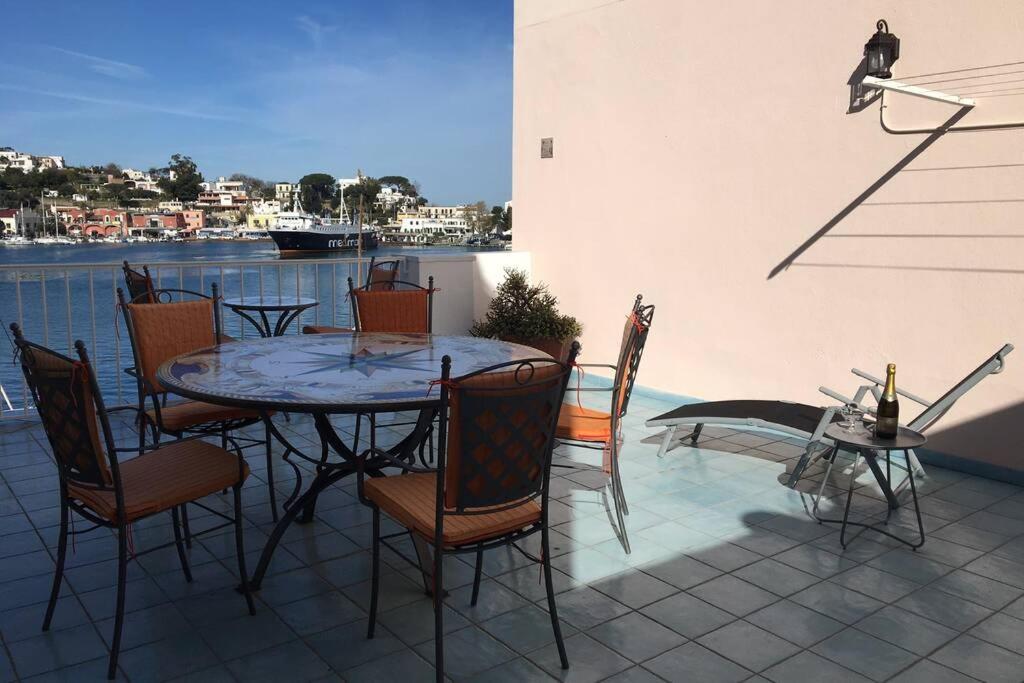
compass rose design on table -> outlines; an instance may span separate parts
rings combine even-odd
[[[293,411],[298,407],[312,410],[319,406],[335,410],[347,405],[420,403],[430,400],[430,381],[440,376],[442,356],[449,355],[457,372],[466,373],[503,362],[538,357],[537,350],[496,340],[456,336],[412,334],[357,333],[287,336],[229,343],[185,354],[165,363],[159,372],[160,381],[171,390],[197,400],[263,407]]]
[[[379,352],[363,347],[359,351],[346,353],[308,352],[303,359],[295,364],[309,366],[308,370],[297,374],[302,375],[332,371],[356,371],[367,377],[371,377],[376,370],[388,370],[437,372],[436,364],[428,357],[422,357],[422,347],[399,352]]]

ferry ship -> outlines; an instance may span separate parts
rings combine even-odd
[[[320,252],[352,251],[360,248],[360,238],[362,250],[374,249],[379,245],[376,231],[363,229],[348,220],[343,205],[341,211],[341,216],[337,222],[304,212],[296,195],[292,210],[279,213],[275,224],[267,230],[282,256],[297,255],[303,253]]]

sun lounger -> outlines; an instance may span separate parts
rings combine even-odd
[[[829,423],[843,419],[840,411],[844,405],[852,405],[868,414],[874,414],[874,409],[863,402],[869,393],[876,402],[880,395],[885,381],[855,368],[851,371],[857,378],[869,382],[860,386],[854,396],[849,398],[826,387],[820,387],[819,391],[838,401],[837,405],[818,407],[806,404],[766,400],[735,400],[706,402],[685,405],[647,421],[647,427],[667,427],[660,437],[659,458],[688,439],[695,444],[705,424],[747,427],[772,430],[808,440],[805,451],[791,473],[787,485],[794,486],[809,465],[831,449],[834,444],[823,435]],[[900,396],[924,407],[922,412],[904,425],[922,433],[944,416],[956,401],[989,375],[1001,372],[1005,364],[1005,357],[1015,348],[1010,344],[1006,344],[936,401],[932,402],[901,389],[896,390]],[[912,451],[908,455],[908,464],[915,472],[924,473],[916,456]],[[689,433],[678,434],[689,427]]]

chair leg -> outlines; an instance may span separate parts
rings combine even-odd
[[[624,514],[628,514],[622,490],[621,481],[619,474],[617,458],[617,450],[613,447],[611,465],[612,473],[610,482],[618,527],[621,535],[621,541],[624,549],[627,555],[631,553],[631,549],[624,519]]]
[[[66,502],[62,496],[61,505],[60,536],[58,542],[58,555],[54,573],[53,584],[42,627],[43,632],[49,630],[62,583],[67,547],[68,525],[70,511]]]
[[[379,587],[380,559],[380,512],[379,508],[373,507],[372,544],[372,567],[371,594],[369,612],[367,635],[368,640],[374,637],[377,608]]]
[[[108,668],[107,680],[115,680],[124,619],[127,563],[127,544],[128,528],[126,524],[118,527],[118,571],[114,629]]]
[[[444,640],[443,603],[444,592],[443,585],[443,560],[444,554],[439,544],[435,542],[434,554],[433,593],[435,624],[435,670],[437,683],[444,683]]]
[[[622,484],[621,475],[618,458],[619,458],[619,450],[618,439],[616,439],[612,447],[612,474],[618,493],[618,497],[624,514],[629,515],[629,510],[625,498]]]
[[[477,551],[474,580],[471,601],[471,605],[476,606],[478,599],[482,573],[483,553],[482,545]]]
[[[245,557],[242,522],[241,489],[241,484],[237,484],[232,487],[234,502],[234,519],[236,546],[240,584],[244,593],[250,615],[255,615],[255,608],[252,595],[245,563]]]
[[[179,510],[179,506],[174,506],[171,511],[173,524],[173,532],[179,560],[185,577],[187,582],[191,583],[193,579],[186,554],[182,536]]]
[[[189,521],[187,503],[181,506],[181,514],[182,526],[184,534],[184,539],[186,548],[191,549],[192,547],[192,536],[190,530],[190,525]]]
[[[544,574],[548,608],[562,669],[568,669],[569,665],[565,649],[557,613],[550,560],[548,527],[545,523],[542,529],[542,544],[541,557]]]
[[[267,472],[267,479],[269,490],[269,500],[272,512],[272,522],[278,523],[278,513],[276,501],[276,493],[274,481],[273,462],[271,432],[269,424],[265,424],[265,444]]]

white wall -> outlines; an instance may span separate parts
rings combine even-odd
[[[459,254],[413,255],[407,257],[401,278],[427,287],[429,275],[434,277],[434,285],[438,290],[434,297],[433,331],[440,334],[465,334],[476,319],[482,319],[496,288],[504,278],[504,270],[509,267],[531,271],[530,254],[523,252],[496,251]]]

